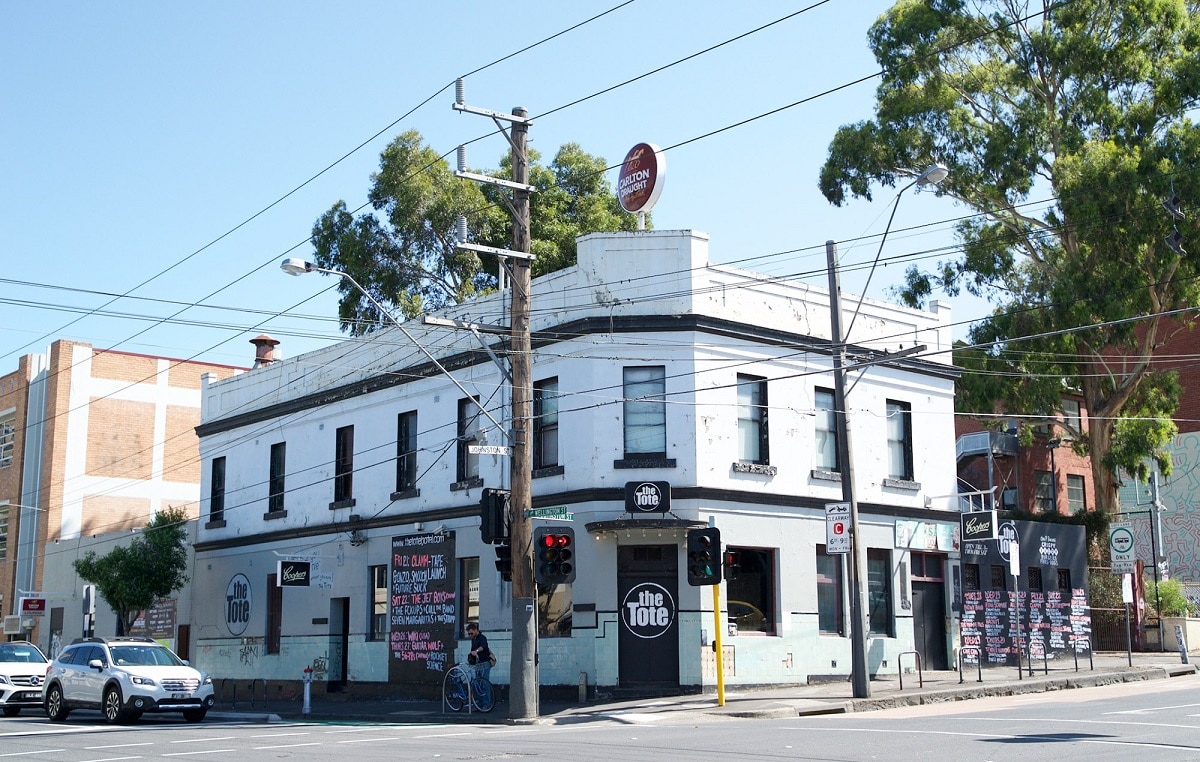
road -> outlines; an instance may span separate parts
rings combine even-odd
[[[658,715],[615,713],[602,720],[574,724],[519,726],[455,724],[445,725],[276,723],[246,724],[213,721],[191,726],[173,717],[148,717],[136,726],[111,727],[100,724],[98,715],[77,712],[63,725],[32,716],[0,720],[0,762],[104,762],[140,759],[290,760],[320,762],[351,757],[357,762],[400,759],[410,760],[545,759],[632,762],[636,760],[782,759],[856,761],[925,758],[970,761],[1029,760],[1064,762],[1143,759],[1166,760],[1200,760],[1200,678],[1188,678],[853,714],[766,720],[723,718],[701,713]]]

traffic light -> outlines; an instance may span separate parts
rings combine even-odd
[[[722,581],[720,530],[714,526],[687,530],[687,560],[688,584],[694,586],[716,585]]]
[[[503,581],[512,581],[512,554],[510,545],[504,545],[496,545],[494,549],[497,557],[495,563],[496,568]]]
[[[726,551],[723,555],[723,559],[724,575],[726,580],[732,580],[736,579],[740,571],[740,558],[738,553],[731,551]]]
[[[572,528],[544,528],[535,529],[534,542],[534,564],[535,580],[539,586],[548,587],[572,582],[576,578],[574,557],[574,533]]]
[[[480,515],[481,521],[480,528],[482,543],[487,544],[496,544],[507,543],[509,538],[508,510],[510,490],[484,488],[480,500]]]

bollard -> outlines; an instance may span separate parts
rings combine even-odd
[[[311,687],[313,671],[311,666],[304,667],[303,684],[303,705],[302,712],[303,716],[307,718],[311,711]]]
[[[578,689],[578,703],[585,703],[587,700],[587,672],[579,672]]]

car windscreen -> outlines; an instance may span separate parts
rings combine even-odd
[[[27,645],[0,643],[0,662],[37,663],[45,663],[46,659],[37,648]]]
[[[182,666],[183,662],[169,650],[160,646],[150,645],[115,645],[110,647],[113,663],[119,666]]]

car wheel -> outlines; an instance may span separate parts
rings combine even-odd
[[[70,710],[66,708],[64,699],[60,685],[55,684],[48,689],[46,694],[44,706],[47,717],[52,721],[57,722],[61,722],[66,720]]]
[[[207,713],[207,709],[194,709],[190,710],[184,710],[182,713],[185,720],[189,723],[197,723],[202,722],[205,718]]]
[[[102,707],[104,716],[107,723],[112,724],[120,723],[126,721],[127,715],[122,706],[122,699],[120,691],[116,686],[111,686],[104,691]]]
[[[11,717],[18,716],[21,710],[21,707],[11,707],[7,706],[3,708],[3,714],[7,717]]]

